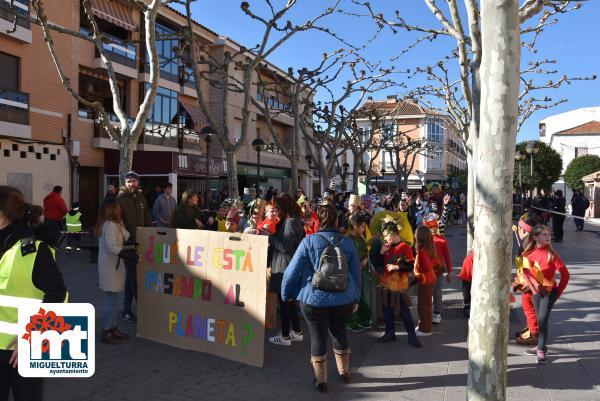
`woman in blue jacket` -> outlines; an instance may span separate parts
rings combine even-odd
[[[351,239],[342,235],[337,229],[338,217],[336,209],[330,205],[319,206],[317,213],[320,225],[320,231],[303,239],[284,273],[282,285],[282,298],[284,302],[299,300],[302,312],[308,325],[311,339],[311,359],[315,376],[315,385],[320,392],[327,392],[327,348],[328,334],[331,334],[338,372],[345,383],[350,382],[349,361],[349,349],[346,330],[346,321],[357,308],[360,298],[360,263],[355,245]],[[336,243],[346,257],[348,268],[348,284],[345,292],[335,292],[325,291],[312,287],[312,276],[318,269],[320,256],[325,248],[332,243]]]

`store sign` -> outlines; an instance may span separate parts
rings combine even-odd
[[[198,155],[181,153],[173,153],[172,161],[173,167],[173,172],[186,175],[191,175],[206,176],[206,156],[202,155]],[[215,177],[221,176],[225,174],[224,162],[222,159],[214,158],[209,158],[209,175]]]
[[[285,169],[278,169],[266,167],[261,167],[261,177],[282,178],[290,178],[290,174],[289,170]],[[238,175],[251,176],[257,177],[257,166],[252,166],[242,165],[238,164]]]

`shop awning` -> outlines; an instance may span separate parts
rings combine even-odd
[[[195,124],[202,126],[208,125],[208,122],[200,107],[197,103],[190,101],[182,100],[180,97],[179,101],[183,107],[189,115]]]
[[[116,0],[91,0],[92,11],[95,16],[128,30],[135,31],[136,27],[134,24],[132,16],[132,9],[128,7]]]

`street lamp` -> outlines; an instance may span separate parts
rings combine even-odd
[[[259,195],[260,185],[260,152],[265,150],[266,149],[266,145],[264,141],[260,138],[257,138],[252,141],[251,145],[253,148],[257,153],[257,174],[256,193],[257,197]]]
[[[515,158],[519,163],[519,189],[522,194],[522,161],[526,159],[526,154],[522,152],[518,149],[515,153]]]
[[[210,144],[212,140],[212,136],[214,132],[210,126],[205,126],[200,132],[200,136],[203,136],[206,142],[206,168],[205,172],[206,176],[206,185],[204,197],[204,207],[209,210],[209,203],[208,205],[209,197],[209,179],[210,157],[209,152],[210,148]]]
[[[531,186],[531,197],[533,197],[534,180],[533,169],[533,163],[534,155],[538,153],[539,149],[539,144],[535,141],[531,141],[527,143],[526,147],[526,151],[530,156],[530,164]]]
[[[343,169],[342,176],[342,192],[344,192],[347,190],[346,183],[346,179],[350,165],[347,162],[342,165]]]
[[[385,179],[386,170],[383,167],[380,171],[380,175],[382,176],[382,179]]]

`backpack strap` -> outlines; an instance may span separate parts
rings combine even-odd
[[[334,247],[338,245],[339,241],[335,239],[335,236],[332,236],[331,239],[327,238],[323,233],[316,232],[318,233],[315,233],[327,241],[330,245],[334,246]]]

